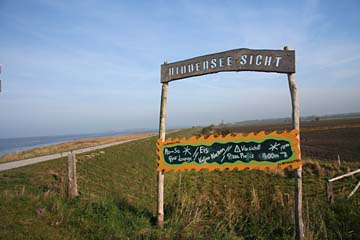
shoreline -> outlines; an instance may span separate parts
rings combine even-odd
[[[109,136],[88,138],[84,138],[57,143],[46,145],[25,150],[8,153],[0,155],[0,164],[5,163],[18,161],[28,159],[67,152],[79,150],[113,143],[131,140],[149,137],[156,136],[157,133],[153,132],[143,132],[145,133],[126,134],[113,136]]]
[[[14,137],[0,138],[0,156],[11,153],[20,152],[28,150],[35,148],[43,147],[51,145],[59,144],[72,141],[97,138],[107,137],[122,136],[135,134],[142,133],[148,133],[155,132],[155,130],[146,129],[140,130],[141,129],[135,130],[127,130],[115,132],[102,132],[94,133],[72,134],[65,134],[42,136],[34,136],[18,137]]]

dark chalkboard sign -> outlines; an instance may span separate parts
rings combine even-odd
[[[286,167],[290,165],[298,164],[299,155],[297,135],[297,131],[278,133],[274,132],[269,134],[262,132],[258,134],[250,134],[246,136],[239,134],[235,136],[217,137],[212,136],[206,139],[202,137],[198,139],[194,138],[178,140],[180,139],[170,139],[165,142],[158,141],[159,171],[165,170],[175,170],[196,169],[194,170],[207,169],[212,170],[217,169],[222,170],[228,168],[232,169],[254,168],[262,169],[267,168]]]

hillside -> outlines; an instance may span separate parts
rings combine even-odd
[[[294,174],[290,170],[271,172],[250,171],[196,172],[167,173],[165,177],[165,226],[163,230],[155,227],[156,205],[156,174],[155,137],[105,149],[104,153],[94,152],[78,156],[78,180],[80,196],[72,200],[67,197],[67,158],[60,159],[0,173],[0,212],[1,216],[0,239],[290,239],[294,238],[293,211]],[[326,162],[309,159],[304,164],[304,176],[303,180],[304,194],[304,217],[307,239],[360,239],[360,194],[356,194],[349,200],[345,198],[360,178],[348,178],[334,186],[336,203],[331,206],[327,203],[324,188],[324,179],[342,174],[360,167],[360,162],[344,162],[339,167],[333,162]],[[199,133],[200,129],[191,129],[172,134],[172,136],[188,136]]]

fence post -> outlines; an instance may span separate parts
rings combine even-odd
[[[76,157],[75,153],[71,152],[68,156],[68,178],[69,182],[68,189],[68,193],[70,198],[74,198],[74,197],[78,196],[77,178],[76,167]]]
[[[332,183],[331,182],[327,180],[325,184],[326,192],[327,195],[327,199],[329,203],[333,203],[334,201],[334,196],[332,187]]]

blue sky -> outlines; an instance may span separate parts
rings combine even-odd
[[[160,64],[165,61],[172,62],[202,55],[238,48],[271,49],[281,49],[286,45],[296,50],[296,79],[299,91],[301,115],[317,115],[352,112],[360,112],[360,30],[360,1],[155,1],[112,1],[0,0],[0,56],[2,88],[0,95],[0,137],[34,136],[100,132],[139,128],[158,128],[161,85],[160,80]],[[286,74],[242,72],[212,74],[169,83],[167,128],[171,128],[224,122],[235,122],[243,120],[291,116],[291,109]]]

